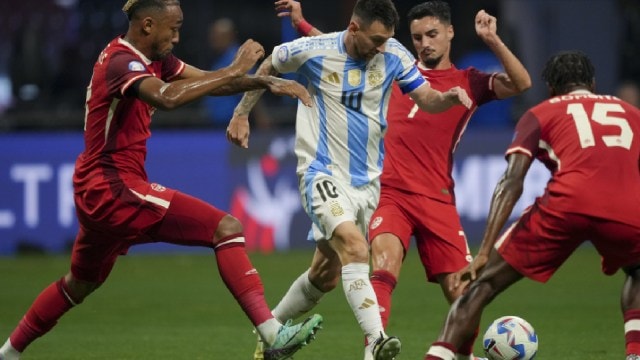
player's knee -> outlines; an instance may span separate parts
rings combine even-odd
[[[491,282],[485,279],[481,278],[472,283],[469,288],[468,292],[471,298],[478,302],[482,303],[484,307],[487,304],[493,300],[498,294],[501,290],[497,289]]]
[[[243,231],[243,227],[239,220],[234,217],[230,215],[225,215],[222,219],[219,224],[214,235],[214,243],[218,243],[220,239],[224,239],[237,234],[241,234]]]
[[[360,234],[347,233],[341,236],[337,239],[340,243],[337,250],[339,254],[342,264],[354,263],[369,263],[369,248],[367,243]]]
[[[59,280],[59,285],[61,288],[61,290],[65,296],[73,305],[77,305],[83,302],[85,298],[98,288],[102,284],[98,282],[91,282],[80,280],[76,278],[69,272],[67,275]]]

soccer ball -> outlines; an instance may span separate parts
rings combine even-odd
[[[483,347],[487,357],[491,360],[529,360],[534,359],[538,348],[538,338],[532,326],[522,318],[514,316],[505,316],[497,319],[489,326],[484,335],[483,340]]]

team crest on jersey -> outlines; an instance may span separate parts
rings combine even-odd
[[[383,83],[383,74],[381,70],[372,68],[368,73],[367,78],[368,83],[370,87],[375,87]]]
[[[141,62],[137,61],[130,61],[128,65],[128,69],[131,71],[136,71],[136,72],[145,70],[145,67]]]
[[[151,185],[151,189],[158,192],[162,192],[166,191],[166,187],[165,187],[161,185],[156,183],[152,183]]]
[[[343,209],[338,202],[332,202],[330,205],[331,214],[336,217],[344,215],[344,211]]]
[[[383,219],[381,216],[377,216],[379,217],[374,218],[372,222],[371,223],[370,227],[372,230],[375,229],[382,223]]]
[[[353,86],[357,86],[361,84],[361,70],[359,69],[352,69],[348,71],[347,76],[348,81],[349,85]]]
[[[280,62],[285,62],[288,60],[289,56],[289,51],[287,47],[288,46],[281,46],[278,51],[277,57]]]

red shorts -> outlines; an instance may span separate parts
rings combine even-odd
[[[613,275],[619,268],[640,263],[640,227],[604,219],[594,218],[586,215],[569,213],[557,213],[542,207],[536,202],[533,206],[529,207],[523,214],[501,237],[496,243],[495,248],[511,266],[523,275],[539,282],[547,282],[555,272],[583,242],[590,241],[602,257],[602,272],[608,275]]]
[[[417,248],[429,282],[437,282],[436,275],[455,272],[470,264],[471,256],[455,205],[441,202],[419,194],[408,193],[392,188],[383,186],[378,206],[371,219],[369,227],[369,241],[373,240],[377,235],[384,233],[391,233],[399,238],[406,252],[409,248],[411,236],[415,237]]]
[[[71,270],[76,279],[92,282],[104,282],[111,270],[118,256],[126,254],[131,245],[154,242],[164,242],[189,246],[203,246],[213,248],[213,238],[218,224],[226,213],[201,200],[172,189],[165,188],[161,185],[140,182],[131,187],[123,184],[99,186],[75,194],[76,209],[80,224],[80,228],[72,251]]]

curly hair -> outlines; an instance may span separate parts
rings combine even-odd
[[[542,78],[554,92],[556,94],[564,94],[568,92],[573,88],[577,86],[583,86],[590,87],[594,84],[595,78],[595,70],[593,65],[587,55],[580,51],[574,50],[570,51],[563,51],[552,56],[547,62],[542,73]]]

